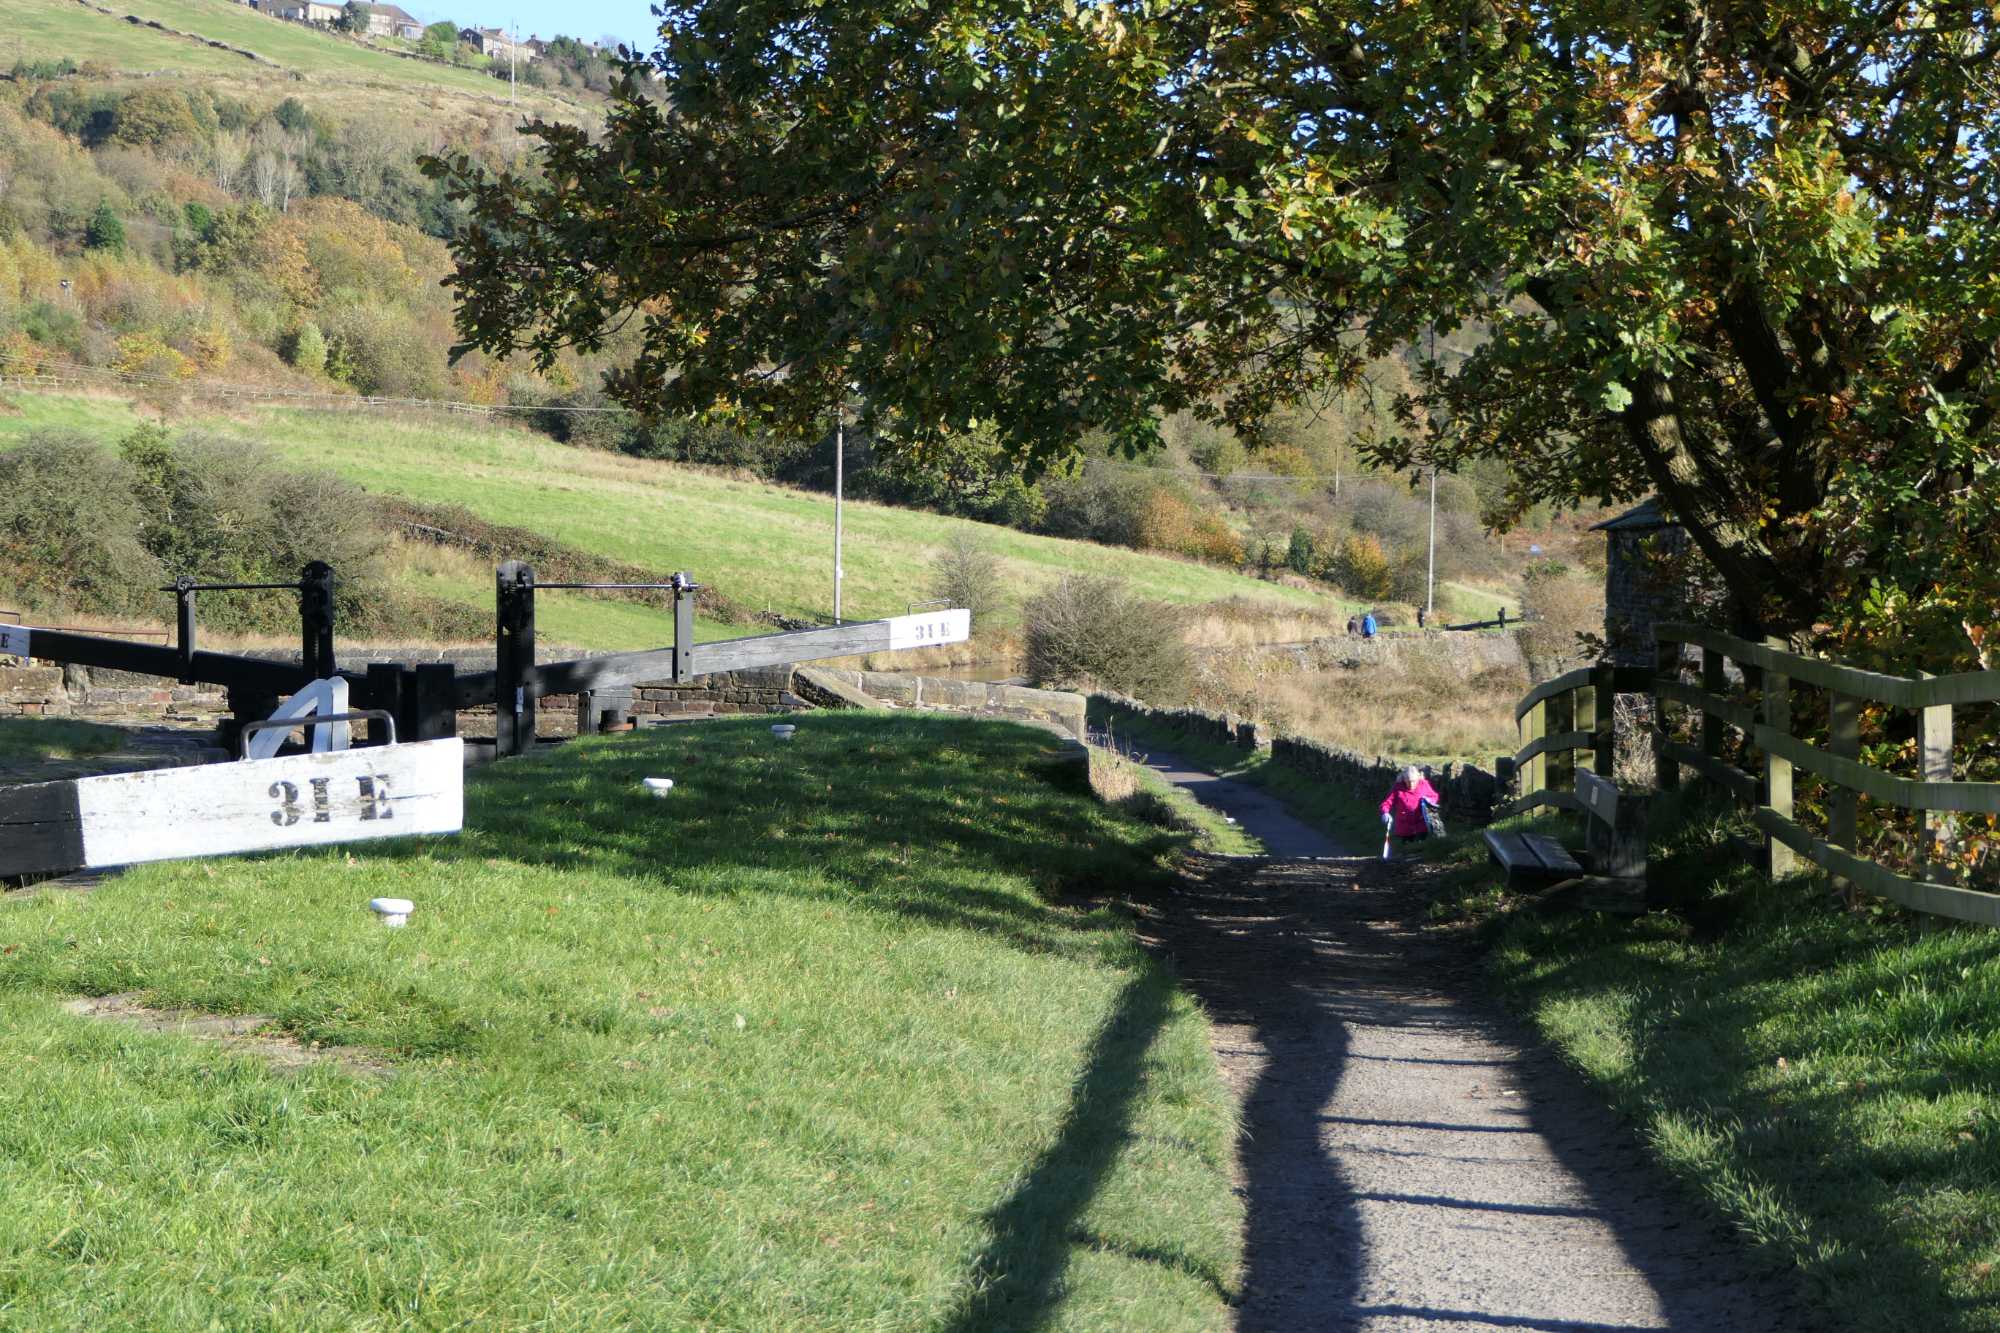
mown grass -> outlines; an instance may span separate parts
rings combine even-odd
[[[62,719],[11,717],[0,719],[0,762],[14,762],[73,759],[107,752],[117,747],[123,739],[123,733],[116,728]]]
[[[529,528],[599,556],[667,572],[683,568],[748,610],[821,617],[831,612],[832,498],[684,467],[563,446],[525,429],[442,418],[260,408],[223,416],[192,415],[187,423],[211,433],[262,443],[293,464],[328,469],[377,492],[428,503],[462,505],[491,522]],[[844,614],[851,619],[898,615],[930,597],[931,562],[953,530],[974,529],[998,556],[1006,583],[1016,598],[1067,573],[1111,573],[1149,597],[1187,605],[1240,597],[1322,612],[1333,599],[1190,561],[1083,542],[1058,539],[878,504],[846,505]],[[0,443],[42,424],[72,426],[113,440],[121,432],[97,400],[15,392],[19,415],[0,418]],[[996,627],[1018,621],[1018,600],[995,615]]]
[[[2000,933],[1838,908],[1821,878],[1800,877],[1773,886],[1735,856],[1724,840],[1742,826],[1709,810],[1669,806],[1655,826],[1655,876],[1675,907],[1634,920],[1512,911],[1494,876],[1465,852],[1457,890],[1489,924],[1494,974],[1507,998],[1634,1123],[1655,1155],[1774,1261],[1801,1272],[1827,1326],[1871,1330],[1988,1330],[2000,1328],[2000,941]]]
[[[0,1306],[20,1327],[1214,1328],[1235,1289],[1241,1218],[1228,1178],[1233,1126],[1197,1010],[1095,894],[1144,891],[1171,838],[1094,803],[1042,733],[1001,723],[866,714],[806,717],[789,745],[752,720],[593,739],[476,774],[462,836],[287,856],[142,868],[87,895],[50,894],[0,909]],[[290,1074],[222,1046],[66,1014],[66,996],[135,991],[156,1006],[267,1015],[299,1042],[355,1048],[392,1064],[387,1077],[325,1064]],[[364,905],[384,893],[417,901],[408,929],[384,931]],[[676,778],[668,800],[641,791],[647,775]]]

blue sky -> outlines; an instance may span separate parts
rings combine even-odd
[[[646,0],[427,0],[426,4],[399,0],[400,6],[425,23],[448,19],[463,27],[517,28],[523,37],[533,34],[546,38],[560,34],[589,40],[614,36],[628,44],[641,40],[650,48],[656,24]]]

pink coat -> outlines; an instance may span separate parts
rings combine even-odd
[[[1422,835],[1427,831],[1420,806],[1425,800],[1436,806],[1441,804],[1438,794],[1428,781],[1420,777],[1415,789],[1404,787],[1399,780],[1379,807],[1383,813],[1393,815],[1392,832],[1398,836]]]

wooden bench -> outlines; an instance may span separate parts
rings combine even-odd
[[[1540,835],[1500,832],[1488,829],[1481,834],[1493,858],[1506,871],[1510,886],[1528,880],[1565,879],[1583,875],[1584,869],[1566,849],[1552,839]]]
[[[1616,783],[1585,770],[1575,773],[1576,791],[1585,820],[1585,857],[1590,871],[1555,886],[1544,897],[1545,904],[1633,914],[1645,911],[1649,798],[1619,791]]]

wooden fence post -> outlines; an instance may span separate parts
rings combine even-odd
[[[534,747],[536,720],[533,699],[524,679],[535,657],[534,574],[532,567],[520,561],[506,561],[496,569],[496,758],[524,754]]]
[[[1615,746],[1616,702],[1615,665],[1602,661],[1593,671],[1591,694],[1590,728],[1593,734],[1592,771],[1603,778],[1615,780]]]
[[[1724,695],[1727,685],[1725,654],[1705,646],[1701,650],[1701,682],[1704,690],[1718,696]],[[1725,732],[1723,719],[1704,710],[1701,723],[1701,746],[1704,754],[1719,761],[1722,755]]]
[[[1828,753],[1840,757],[1858,760],[1860,755],[1859,726],[1860,699],[1838,691],[1830,691]],[[1852,852],[1856,847],[1859,794],[1851,788],[1830,781],[1825,784],[1828,834],[1828,840],[1833,846]],[[1832,876],[1833,885],[1852,900],[1858,896],[1859,888],[1845,877]]]
[[[1575,756],[1572,750],[1565,748],[1548,752],[1544,772],[1545,788],[1552,791],[1569,792],[1574,786]],[[1565,690],[1549,698],[1546,719],[1547,733],[1553,735],[1575,731],[1577,727],[1576,716],[1576,698],[1574,690]]]
[[[1793,817],[1793,774],[1791,761],[1765,746],[1764,800],[1766,808],[1788,820]],[[1763,677],[1761,716],[1765,726],[1790,736],[1790,678],[1774,670],[1765,670]],[[1784,843],[1767,835],[1765,842],[1765,870],[1775,880],[1796,870],[1796,853]],[[1782,651],[1783,643],[1769,639],[1769,645]]]
[[[1656,786],[1662,791],[1679,789],[1680,781],[1680,765],[1666,751],[1672,740],[1672,718],[1667,701],[1656,692],[1651,695],[1653,705],[1655,776]],[[1682,645],[1675,641],[1661,640],[1656,643],[1655,660],[1655,673],[1657,677],[1678,681],[1680,676]]]
[[[1547,699],[1535,701],[1519,721],[1521,748],[1525,748],[1547,734]],[[1546,756],[1539,754],[1529,759],[1521,775],[1521,795],[1525,797],[1546,789]]]
[[[302,569],[300,584],[300,607],[302,626],[302,661],[311,679],[327,679],[335,673],[334,630],[334,570],[323,561],[312,561]]]
[[[1918,748],[1921,780],[1928,782],[1949,782],[1953,780],[1954,719],[1952,705],[1927,706],[1919,710]],[[1925,809],[1923,813],[1925,875],[1937,882],[1957,883],[1953,844],[1955,840],[1955,817],[1949,813]]]
[[[683,571],[674,573],[672,580],[674,631],[671,680],[676,684],[686,683],[692,679],[692,651],[695,639],[694,625],[695,587],[691,575]]]

